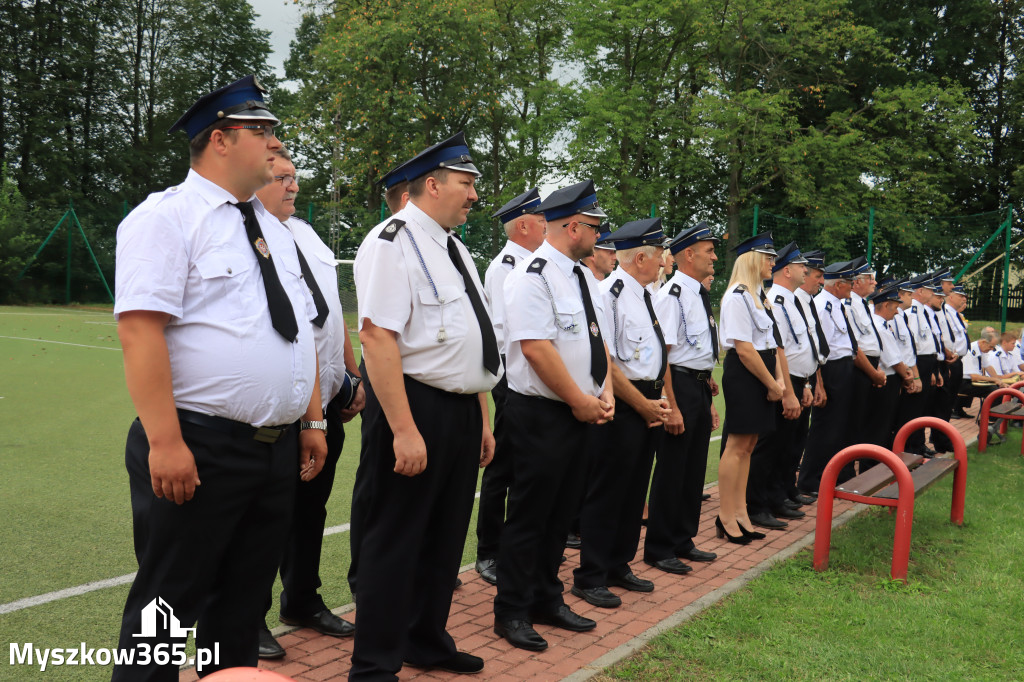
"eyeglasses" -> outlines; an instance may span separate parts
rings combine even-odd
[[[237,130],[241,129],[258,130],[262,130],[262,136],[266,138],[270,138],[274,136],[274,126],[267,124],[244,124],[246,125],[228,126],[219,129],[222,130]]]
[[[589,227],[593,229],[599,235],[601,231],[600,228],[600,224],[592,224],[580,221],[577,221],[577,224]],[[564,223],[561,227],[566,227],[572,223]]]
[[[274,180],[280,182],[285,188],[292,184],[296,180],[296,176],[292,175],[281,175],[277,176],[274,176]]]

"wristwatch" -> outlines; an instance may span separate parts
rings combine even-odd
[[[322,430],[326,435],[327,431],[327,424],[326,420],[320,420],[318,421],[300,421],[300,430],[315,429]]]

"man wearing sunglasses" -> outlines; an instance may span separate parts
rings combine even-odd
[[[129,476],[138,572],[124,607],[119,649],[136,651],[133,665],[116,665],[114,681],[177,680],[189,632],[195,632],[197,650],[219,651],[219,658],[200,672],[201,677],[222,668],[257,665],[258,624],[279,563],[297,479],[312,480],[321,469],[327,447],[322,429],[299,430],[299,420],[315,424],[323,421],[312,320],[318,313],[303,279],[292,235],[254,195],[273,180],[279,143],[272,130],[279,121],[265,107],[262,88],[251,75],[200,98],[170,129],[187,131],[192,166],[183,184],[150,196],[118,226],[115,312],[123,352],[127,387],[139,416],[129,429],[125,458]],[[146,655],[144,650],[168,652],[168,657]]]

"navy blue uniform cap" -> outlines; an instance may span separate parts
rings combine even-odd
[[[898,286],[893,285],[882,288],[880,288],[868,297],[868,299],[877,305],[878,304],[887,301],[900,301]]]
[[[673,255],[701,241],[711,241],[717,244],[720,240],[711,234],[710,228],[705,221],[701,221],[694,226],[683,231],[669,242],[669,249]]]
[[[739,256],[751,251],[773,256],[777,255],[774,246],[771,233],[769,231],[753,236],[741,242],[734,247],[735,253]]]
[[[774,273],[791,264],[806,264],[808,261],[801,253],[796,242],[791,242],[779,250],[772,271]]]
[[[830,264],[824,268],[824,278],[828,280],[845,279],[852,279],[852,265],[851,261],[843,261]]]
[[[802,252],[803,257],[807,259],[807,265],[812,268],[820,270],[824,269],[825,252],[821,250],[810,250]]]
[[[429,147],[390,172],[386,177],[390,187],[402,180],[412,181],[438,168],[443,168],[470,173],[477,177],[482,176],[471,160],[470,152],[466,142],[464,133],[460,131],[449,138]]]
[[[582,182],[554,191],[540,204],[539,209],[544,213],[547,220],[552,221],[557,219],[579,214],[599,218],[606,218],[607,214],[599,208],[594,184],[592,180],[587,180]]]
[[[661,226],[663,221],[659,216],[625,223],[617,230],[608,237],[607,241],[613,244],[617,251],[644,246],[663,246],[665,242],[665,237]]]
[[[275,126],[281,123],[265,106],[263,95],[266,91],[259,83],[254,75],[250,75],[201,97],[169,129],[167,133],[172,133],[180,129],[184,129],[190,141],[206,128],[217,121],[225,118],[243,120],[256,120],[265,122]]]
[[[601,224],[601,231],[594,248],[615,251],[615,245],[610,240],[610,238],[613,233],[609,222],[605,222]]]
[[[491,218],[499,218],[502,223],[507,223],[527,213],[537,213],[541,201],[538,188],[533,188],[516,197],[507,203],[492,214]]]

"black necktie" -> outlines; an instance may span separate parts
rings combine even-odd
[[[813,318],[816,324],[816,333],[818,340],[818,349],[822,357],[827,358],[830,352],[826,337],[823,331],[813,298],[812,299],[809,306],[812,318]]]
[[[858,351],[858,345],[845,310],[845,305],[839,300],[839,306],[846,325],[846,329],[851,342],[853,355]]]
[[[492,374],[496,376],[500,367],[500,359],[494,330],[482,300],[458,251],[454,237],[449,235],[447,245],[450,258],[464,281],[465,287],[481,331],[483,350],[484,367]]]
[[[578,264],[573,269],[579,283],[586,318],[591,350],[591,375],[598,385],[602,385],[607,377],[607,359],[604,346],[588,286],[583,272]]]
[[[645,287],[644,292],[644,301],[647,308],[656,334],[659,340],[662,356],[660,371],[656,379],[662,379],[665,375],[667,367],[667,349],[662,330],[653,308],[650,292]]]
[[[248,241],[255,254],[262,275],[273,328],[287,340],[293,343],[297,337],[298,329],[293,309],[282,284],[253,208],[250,202],[240,202],[234,205],[242,213]]]
[[[784,346],[779,328],[775,318],[770,308],[765,304],[767,300],[767,295],[763,288],[759,290],[760,300],[772,323],[772,331],[777,347],[784,348]]]
[[[713,352],[713,359],[717,362],[719,355],[719,350],[717,329],[713,322],[713,316],[710,299],[709,291],[701,284],[699,291],[705,312],[708,318],[712,344]]]
[[[871,325],[879,345],[879,352],[881,353],[883,346],[881,338],[876,326],[873,321],[873,316],[869,307],[867,300],[862,298],[861,300],[868,317],[869,322]]]
[[[296,243],[296,249],[303,278],[309,289],[315,304],[317,315],[311,322],[319,328],[323,328],[324,323],[329,315],[329,309],[325,299],[315,279],[303,254]]]
[[[917,353],[916,342],[914,338],[914,333],[910,331],[909,324],[909,320],[907,314],[904,312],[902,313],[908,335],[911,341],[912,348],[916,357]]]
[[[806,327],[809,327],[806,316],[804,312],[798,296],[795,296],[794,299],[798,313],[804,322]],[[818,352],[808,333],[808,342],[810,343],[812,350],[812,354],[816,367],[819,363],[819,357]],[[812,308],[813,310],[813,303]]]

